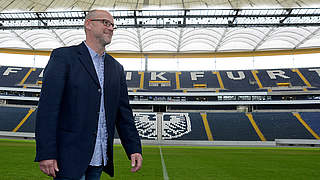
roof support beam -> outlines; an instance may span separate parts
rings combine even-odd
[[[278,0],[274,0],[282,7],[284,7],[282,3]]]
[[[320,22],[318,20],[320,17],[319,8],[293,8],[289,9],[205,9],[207,10],[191,9],[161,10],[116,10],[110,11],[114,16],[115,22],[119,28],[134,28],[138,27],[145,28],[175,28],[179,27],[188,28],[217,28],[240,27],[295,27],[320,26]],[[29,12],[7,13],[0,13],[0,30],[35,29],[77,29],[82,28],[85,15],[88,11],[61,11],[57,12]],[[90,8],[92,8],[95,2],[95,1],[91,4]]]
[[[12,0],[9,4],[2,9],[0,10],[2,11],[6,10],[15,0]]]
[[[179,34],[179,38],[177,48],[177,52],[180,52],[181,48],[181,46],[182,42],[180,42],[184,39],[182,38],[183,36],[184,29],[182,28],[180,28]]]
[[[51,30],[51,31],[55,36],[62,46],[66,46],[66,42],[65,44],[61,37],[57,34],[55,30]]]
[[[136,28],[138,40],[138,44],[140,52],[143,52],[143,47],[142,42],[140,29],[138,28]]]
[[[267,39],[270,35],[275,29],[276,28],[271,28],[264,36],[257,44],[254,48],[253,51],[256,51]]]
[[[226,28],[223,33],[219,40],[215,49],[215,52],[217,52],[221,46],[223,41],[226,36],[226,34],[227,34],[229,30],[230,29]]]
[[[185,9],[185,5],[184,0],[181,0],[182,5],[183,9]]]
[[[231,26],[234,24],[238,15],[240,10],[238,9],[234,10],[236,11],[235,15],[232,20],[228,21],[228,24]]]
[[[53,3],[55,0],[52,0],[49,4],[45,9],[44,11],[45,11],[49,8],[50,8]]]
[[[235,9],[235,8],[231,1],[229,0],[228,1],[228,2],[231,8],[234,9]]]
[[[248,0],[249,5],[252,7],[256,6],[254,2],[250,0]]]
[[[20,40],[24,43],[30,48],[33,50],[36,49],[22,37],[16,32],[12,30],[11,32]]]
[[[287,16],[286,16],[282,19],[278,22],[280,23],[283,23],[291,14],[292,13],[292,9],[287,9]]]
[[[311,39],[313,37],[317,35],[317,34],[320,30],[320,28],[319,28],[314,31],[309,35],[297,44],[293,49],[297,49],[298,48],[307,41]]]
[[[89,8],[86,10],[90,11],[95,3],[97,1],[95,0],[91,3],[91,4]]]

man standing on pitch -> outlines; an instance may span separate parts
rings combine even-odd
[[[86,15],[84,26],[86,37],[85,42],[75,46],[59,48],[52,51],[49,62],[44,71],[43,85],[39,102],[36,120],[36,156],[35,161],[39,162],[41,171],[57,180],[99,180],[103,170],[111,176],[114,176],[113,155],[113,143],[115,127],[117,128],[122,144],[128,156],[131,160],[132,172],[137,172],[142,166],[141,143],[134,123],[132,111],[129,102],[126,81],[123,68],[116,60],[105,52],[105,46],[111,42],[114,28],[115,29],[113,17],[109,12],[101,10],[92,10]]]

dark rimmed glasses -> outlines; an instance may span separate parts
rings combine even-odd
[[[102,22],[103,25],[107,27],[112,27],[114,30],[117,29],[117,26],[113,23],[106,19],[87,19],[90,21],[97,21]]]

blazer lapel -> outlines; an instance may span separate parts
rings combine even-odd
[[[104,100],[105,105],[105,109],[107,114],[111,113],[110,112],[110,108],[113,104],[109,98],[108,100],[108,97],[112,97],[112,92],[111,92],[113,88],[111,86],[111,81],[112,77],[114,74],[115,68],[113,67],[114,63],[113,63],[111,58],[106,53],[104,61],[104,92],[105,92],[104,96],[105,102]],[[112,122],[107,120],[107,124],[108,132],[111,132],[111,127]]]
[[[98,86],[100,86],[97,74],[89,52],[85,44],[81,42],[80,47],[79,53],[80,57],[80,61],[86,70],[89,74],[90,76]]]
[[[112,76],[114,68],[110,67],[112,66],[112,62],[109,56],[106,53],[104,61],[104,89],[107,91],[104,91],[108,94],[106,95],[111,95],[107,93],[111,93],[107,90],[110,90],[110,88],[106,88],[106,87],[110,87],[111,76]]]

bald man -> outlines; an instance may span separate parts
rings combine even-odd
[[[105,52],[105,46],[111,43],[112,38],[115,27],[113,17],[109,12],[101,10],[92,10],[86,14],[84,25],[86,40],[79,45],[54,49],[51,54],[50,59],[44,71],[43,84],[40,97],[36,119],[36,156],[35,161],[39,162],[40,170],[44,173],[52,177],[56,180],[99,180],[102,172],[103,171],[114,177],[113,150],[113,144],[115,128],[117,128],[122,144],[128,157],[131,161],[131,172],[137,172],[142,167],[142,151],[140,139],[135,126],[132,111],[129,102],[126,81],[123,68],[116,60]]]

